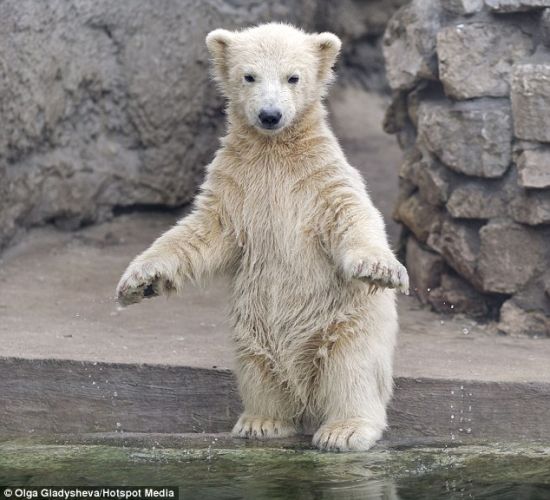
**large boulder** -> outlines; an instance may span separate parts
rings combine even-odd
[[[224,132],[223,103],[210,79],[208,59],[204,38],[210,30],[218,27],[235,28],[269,20],[286,19],[313,28],[318,1],[297,2],[290,0],[262,2],[239,0],[230,2],[179,0],[156,2],[141,0],[99,1],[83,0],[53,0],[45,2],[30,0],[4,0],[0,20],[0,193],[0,248],[12,237],[17,228],[52,221],[69,228],[106,218],[115,210],[146,205],[179,206],[190,201],[218,144],[218,136]]]

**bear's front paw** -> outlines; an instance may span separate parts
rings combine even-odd
[[[167,292],[173,289],[173,285],[168,276],[166,268],[160,263],[154,260],[144,260],[138,259],[129,266],[121,278],[116,290],[117,301],[123,306],[140,302],[144,298],[150,298]]]
[[[408,295],[409,287],[409,277],[406,269],[396,258],[390,250],[356,255],[349,255],[345,258],[344,265],[344,273],[349,278],[356,278],[365,279],[377,287],[395,288]]]
[[[382,429],[372,425],[368,420],[361,418],[354,418],[325,424],[321,426],[315,434],[313,438],[312,444],[321,450],[330,451],[365,451],[372,447],[382,436]]]
[[[282,438],[296,435],[297,431],[293,423],[265,417],[250,416],[242,414],[232,431],[234,437],[264,440],[267,439]]]

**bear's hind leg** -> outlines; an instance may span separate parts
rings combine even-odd
[[[366,330],[347,334],[335,344],[327,359],[319,376],[316,399],[318,407],[323,415],[323,423],[314,435],[313,444],[322,450],[337,451],[360,451],[369,449],[381,438],[386,425],[386,408],[392,393],[392,362],[395,337],[397,330],[397,321],[392,318],[390,305],[390,317],[376,319],[371,316],[364,324]]]
[[[262,358],[250,355],[245,358],[240,358],[238,363],[237,376],[240,391],[244,406],[244,411],[233,428],[232,433],[234,437],[264,440],[269,439],[289,437],[297,434],[298,430],[295,422],[296,418],[291,396],[284,388],[279,380],[267,369],[268,365]]]

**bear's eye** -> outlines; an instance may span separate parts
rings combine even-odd
[[[245,81],[251,83],[255,81],[255,80],[254,76],[250,74],[246,74],[244,77]]]
[[[293,75],[288,78],[288,83],[293,84],[294,84],[298,83],[299,79],[299,76],[295,75]]]

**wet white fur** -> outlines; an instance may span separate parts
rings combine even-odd
[[[216,273],[228,273],[232,284],[232,313],[236,351],[236,372],[245,410],[232,432],[237,436],[264,439],[291,435],[303,429],[316,431],[312,442],[323,450],[366,450],[379,439],[386,425],[386,406],[392,394],[392,357],[398,327],[394,288],[408,290],[408,275],[389,248],[381,215],[372,204],[359,173],[349,165],[327,123],[322,102],[341,43],[334,34],[307,34],[288,25],[268,24],[238,32],[215,30],[205,40],[213,59],[216,78],[228,102],[228,130],[206,176],[193,211],[131,263],[116,289],[121,304],[141,301],[147,287],[156,294],[181,290],[186,282],[199,282]],[[284,126],[276,132],[260,130],[256,118],[259,110],[267,101],[282,108]],[[299,84],[288,84],[289,75],[299,75]],[[257,80],[252,84],[245,81],[244,74],[253,74]]]

